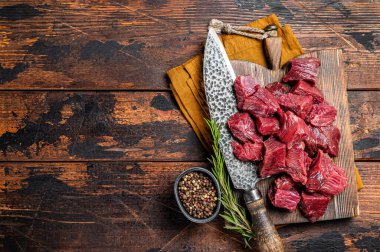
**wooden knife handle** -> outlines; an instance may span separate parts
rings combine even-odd
[[[256,239],[257,247],[259,251],[272,252],[283,252],[284,250],[282,242],[280,237],[272,221],[268,215],[267,211],[264,204],[264,200],[262,199],[260,191],[257,189],[253,189],[255,190],[244,192],[244,198],[246,202],[246,205],[251,215],[254,229],[256,235]]]
[[[276,70],[280,69],[281,60],[282,42],[282,38],[280,37],[269,37],[265,39],[264,39],[263,43],[266,56],[267,63],[272,70]]]

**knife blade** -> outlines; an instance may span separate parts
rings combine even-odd
[[[259,190],[255,187],[256,183],[260,180],[257,175],[258,166],[251,162],[243,162],[239,160],[234,156],[232,148],[230,144],[233,138],[227,127],[227,122],[230,116],[238,111],[236,105],[236,101],[234,89],[234,82],[236,75],[229,60],[226,52],[215,30],[210,26],[205,47],[203,72],[206,98],[210,113],[211,118],[220,126],[221,137],[219,143],[225,162],[229,174],[235,188],[244,190],[244,198],[248,209],[251,215],[257,239],[257,245],[260,251],[283,251],[282,242],[275,228],[266,211],[265,205]]]
[[[237,112],[235,93],[233,87],[236,76],[222,44],[213,28],[210,28],[206,44],[204,56],[204,80],[206,92],[206,97],[211,117],[221,126],[221,137],[219,144],[231,179],[236,189],[249,190],[253,189],[258,179],[256,171],[258,167],[254,164],[250,162],[242,162],[235,157],[232,152],[232,148],[230,144],[233,139],[227,127],[227,122],[230,116]]]

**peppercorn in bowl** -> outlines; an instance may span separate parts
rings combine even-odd
[[[191,221],[197,223],[206,223],[211,221],[217,217],[219,213],[221,205],[220,198],[221,195],[219,185],[214,175],[206,169],[199,167],[193,167],[182,172],[177,178],[174,185],[174,191],[176,200],[179,207],[184,216]]]

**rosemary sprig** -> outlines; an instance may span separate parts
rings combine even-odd
[[[213,143],[212,147],[214,153],[209,160],[213,164],[212,171],[216,177],[219,183],[221,191],[221,202],[224,208],[223,214],[220,214],[221,217],[229,223],[223,228],[236,231],[241,234],[243,238],[245,245],[249,247],[249,242],[254,236],[252,228],[247,218],[246,213],[244,208],[238,204],[237,199],[233,193],[230,184],[230,180],[225,166],[224,159],[218,144],[221,137],[220,128],[217,123],[213,120],[206,119],[206,123],[207,123],[210,129],[211,133],[213,137]]]

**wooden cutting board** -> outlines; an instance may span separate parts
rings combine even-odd
[[[346,170],[346,174],[348,178],[348,186],[343,192],[332,199],[325,214],[319,221],[352,217],[359,215],[359,209],[356,180],[354,166],[354,152],[350,127],[349,108],[347,96],[347,86],[344,77],[343,55],[341,50],[323,50],[305,54],[299,57],[315,57],[320,59],[321,63],[317,80],[317,87],[322,90],[325,99],[337,109],[337,119],[335,124],[339,129],[341,133],[341,137],[339,145],[339,152],[338,157],[334,158],[334,163]],[[233,67],[236,75],[252,75],[262,85],[268,84],[277,81],[281,81],[286,70],[271,70],[256,64],[244,61],[231,61]],[[305,219],[297,208],[296,212],[291,213],[275,209],[268,200],[267,195],[268,188],[273,179],[273,177],[260,182],[258,186],[265,197],[265,202],[270,215],[275,225],[293,223],[307,222],[309,220]]]

